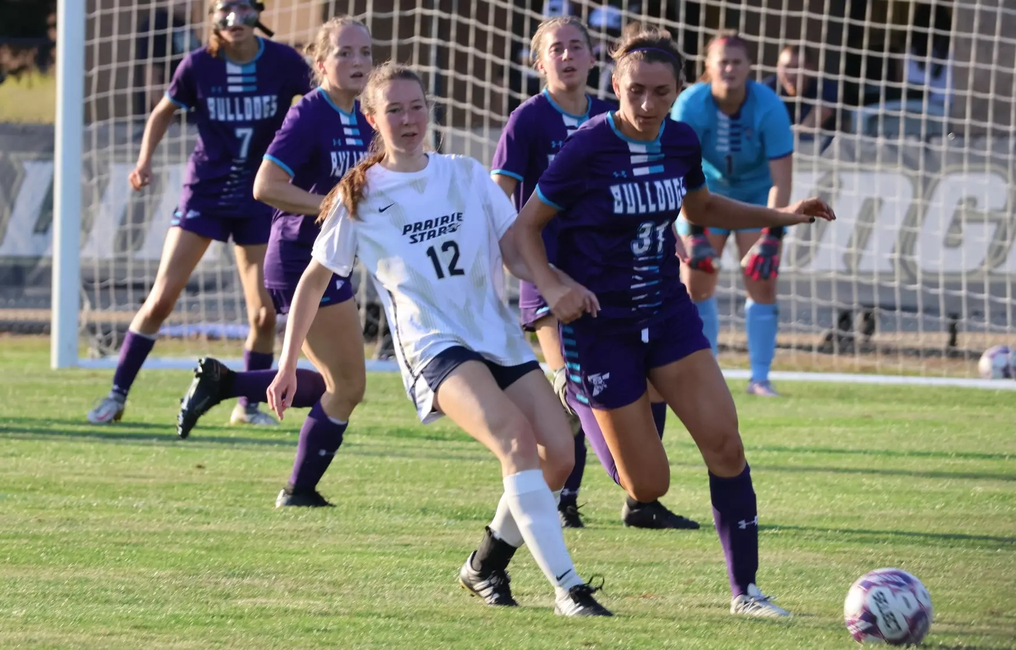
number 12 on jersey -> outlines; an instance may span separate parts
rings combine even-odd
[[[460,254],[458,244],[454,241],[450,240],[443,243],[440,249],[447,259],[449,251],[451,253],[450,258],[447,263],[447,274],[450,276],[465,275],[465,272],[457,266],[459,261]],[[438,279],[443,279],[446,277],[443,267],[443,262],[435,246],[430,246],[426,252],[432,263]]]

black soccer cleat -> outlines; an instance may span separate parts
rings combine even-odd
[[[287,487],[280,491],[275,503],[276,508],[289,507],[334,507],[334,505],[325,499],[320,493],[313,489],[307,490],[292,490]]]
[[[581,518],[580,506],[573,504],[558,508],[559,517],[562,528],[584,528],[584,523]]]
[[[574,586],[556,599],[555,608],[555,614],[566,616],[614,616],[611,612],[597,602],[593,595],[597,591],[602,590],[602,582],[598,587],[587,583]]]
[[[461,569],[459,575],[459,582],[462,587],[491,606],[514,607],[519,606],[511,594],[510,583],[510,575],[503,569],[495,569],[484,572],[473,569],[473,561],[477,551],[473,551]]]
[[[627,499],[622,509],[622,520],[625,526],[646,529],[671,529],[692,530],[701,528],[699,523],[672,512],[657,500],[649,503],[639,503],[634,507],[630,506]]]
[[[180,403],[180,408],[177,418],[177,433],[179,438],[183,439],[187,438],[199,419],[213,407],[221,402],[225,386],[232,381],[233,373],[228,367],[214,358],[206,357],[199,360],[190,387]]]

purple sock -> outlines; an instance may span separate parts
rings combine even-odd
[[[573,506],[577,504],[577,499],[584,473],[587,453],[585,438],[581,429],[574,439],[575,443],[575,464],[573,469],[566,481],[561,493],[560,502],[559,507]]]
[[[729,579],[733,597],[746,593],[748,585],[755,582],[758,565],[758,522],[756,496],[753,489],[748,465],[737,477],[722,478],[709,473],[710,490],[715,525],[727,563]]]
[[[342,441],[348,423],[339,424],[329,419],[319,401],[314,404],[301,429],[299,439],[298,448],[291,477],[289,483],[292,489],[305,490],[315,489],[331,462]]]
[[[660,439],[662,440],[664,433],[667,415],[667,404],[664,402],[652,402],[651,406],[653,417]]]
[[[244,350],[243,355],[245,371],[255,371],[271,369],[273,362],[273,355],[270,353],[262,353],[248,350]],[[241,406],[248,407],[255,407],[264,399],[250,399],[245,394],[240,394],[238,401]]]
[[[589,406],[578,401],[573,395],[569,394],[568,399],[569,404],[576,413],[581,423],[583,432],[608,475],[614,482],[620,485],[619,475],[614,460],[593,413]]]
[[[155,338],[151,337],[128,330],[122,344],[116,369],[113,380],[112,393],[125,399],[134,381],[144,362],[154,346]]]
[[[269,386],[275,378],[277,370],[271,369],[232,373],[233,381],[231,388],[227,386],[223,398],[237,397],[241,399],[246,398],[249,403],[256,403],[266,401],[266,393]],[[297,408],[306,408],[311,407],[318,402],[325,391],[325,383],[322,376],[317,372],[306,369],[296,369],[297,388],[290,407]]]

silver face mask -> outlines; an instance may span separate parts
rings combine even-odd
[[[226,29],[231,27],[242,26],[255,27],[259,21],[259,13],[256,8],[247,2],[234,2],[221,2],[216,5],[214,13],[215,18],[214,22],[217,27],[221,29]]]

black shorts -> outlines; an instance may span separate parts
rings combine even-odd
[[[478,361],[486,365],[498,386],[504,390],[531,371],[540,369],[539,363],[535,360],[512,366],[502,366],[487,359],[477,352],[462,346],[454,346],[439,353],[422,369],[422,375],[432,392],[436,394],[439,387],[450,374],[459,366],[468,361]]]

